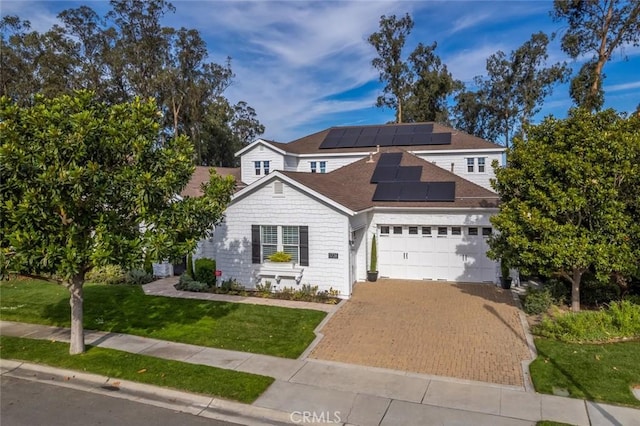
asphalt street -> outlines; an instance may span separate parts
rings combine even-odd
[[[61,426],[114,425],[193,426],[238,426],[235,424],[201,417],[118,398],[21,379],[3,376],[0,382],[0,425],[5,426]]]

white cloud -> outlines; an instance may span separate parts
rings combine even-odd
[[[605,86],[604,89],[606,93],[613,92],[626,91],[636,89],[640,89],[640,81],[635,81],[633,82]]]

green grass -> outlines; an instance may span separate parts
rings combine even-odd
[[[145,295],[139,286],[85,284],[84,290],[84,329],[123,333],[203,346],[257,353],[289,358],[297,358],[315,338],[313,331],[327,313],[318,311],[267,306],[152,296]],[[0,284],[0,318],[4,320],[70,327],[69,292],[63,287],[55,284],[31,280],[14,280]]]
[[[576,344],[544,339],[536,339],[535,343],[538,351],[538,357],[530,366],[531,375],[536,391],[552,395],[554,387],[568,390],[571,397],[580,398],[601,402],[605,402],[640,407],[640,403],[632,394],[630,386],[640,384],[640,341],[602,344]]]
[[[247,403],[254,402],[275,380],[269,377],[206,366],[161,359],[104,348],[88,346],[85,353],[78,355],[68,355],[69,346],[65,343],[12,337],[0,336],[0,356],[5,359],[14,359],[107,376],[113,378],[172,388],[179,390],[221,397]]]

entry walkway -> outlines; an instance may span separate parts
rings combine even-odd
[[[216,410],[235,414],[247,424],[302,423],[302,416],[307,413],[323,423],[362,425],[454,425],[463,424],[486,425],[534,425],[537,420],[552,420],[577,425],[611,425],[640,426],[640,410],[554,396],[525,392],[523,388],[453,379],[309,359],[294,360],[183,344],[122,334],[87,331],[85,337],[87,344],[196,364],[201,364],[276,377],[274,384],[251,405],[212,400],[200,395],[186,394],[167,389],[124,383],[119,386],[132,395],[132,399],[145,400],[149,394],[160,395],[166,394],[166,401],[173,401],[172,408],[204,416]],[[64,328],[0,321],[0,335],[69,341],[70,331]],[[19,363],[3,361],[2,373],[22,377],[38,375],[24,372],[37,367]],[[42,367],[48,380],[55,369]],[[176,401],[184,405],[178,408]]]

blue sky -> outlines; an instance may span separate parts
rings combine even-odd
[[[197,28],[207,42],[211,59],[222,63],[228,55],[237,78],[225,94],[233,102],[244,100],[256,109],[259,118],[266,128],[265,138],[286,142],[331,126],[361,124],[379,124],[393,120],[393,110],[375,108],[375,100],[381,89],[377,73],[370,64],[376,53],[366,41],[368,35],[377,30],[380,15],[411,13],[415,26],[405,48],[407,56],[418,42],[438,44],[437,53],[455,77],[470,85],[474,76],[484,74],[487,57],[499,50],[510,53],[538,31],[563,33],[566,24],[552,21],[549,12],[552,8],[552,1],[389,1],[385,2],[289,1],[213,1],[175,0],[176,13],[166,16],[164,23],[176,27]],[[640,101],[640,47],[626,46],[605,67],[606,107],[628,112],[633,111]],[[30,21],[35,29],[44,31],[57,22],[56,15],[66,8],[87,4],[102,14],[109,7],[106,1],[21,1],[1,0],[1,15],[14,14]],[[550,114],[563,118],[571,103],[566,85],[556,87],[535,120]],[[549,47],[549,63],[566,60],[577,72],[581,62],[572,62],[561,50],[556,39]]]

